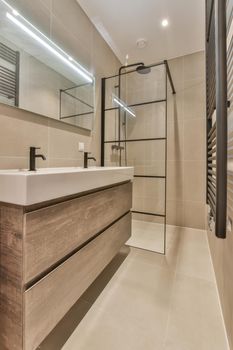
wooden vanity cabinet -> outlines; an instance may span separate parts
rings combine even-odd
[[[27,207],[17,206],[1,203],[0,208],[0,327],[0,350],[35,350],[44,339],[69,310],[117,253],[131,235],[132,182],[124,183],[86,193],[75,195],[70,198],[64,198]]]

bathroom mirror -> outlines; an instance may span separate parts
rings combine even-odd
[[[94,116],[94,100],[95,80],[92,74],[79,64],[71,54],[64,51],[35,27],[15,9],[13,9],[5,0],[0,0],[0,102],[55,119],[80,127],[91,130]]]

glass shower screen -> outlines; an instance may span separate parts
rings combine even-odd
[[[127,244],[131,246],[165,254],[166,243],[166,163],[167,141],[167,78],[166,63],[162,63],[149,66],[150,70],[145,74],[139,74],[136,69],[123,70],[122,74],[103,79],[103,94],[104,108],[102,108],[102,119],[104,134],[102,141],[102,163],[106,166],[134,166],[132,223],[132,235]]]

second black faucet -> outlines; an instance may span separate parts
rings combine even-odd
[[[88,160],[92,160],[91,159],[95,161],[96,161],[95,157],[90,157],[87,155],[91,153],[89,152],[84,152],[84,168],[88,168]]]

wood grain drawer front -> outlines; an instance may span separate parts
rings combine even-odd
[[[131,233],[131,214],[128,213],[100,235],[85,246],[61,265],[24,293],[25,317],[25,350],[34,350],[49,333],[90,285],[105,267],[117,253],[121,247],[128,239]]]
[[[24,283],[27,283],[57,262],[99,232],[130,210],[132,206],[132,185],[129,181],[128,183],[117,186],[81,197],[49,207],[25,214],[25,233],[24,254],[25,258]]]

